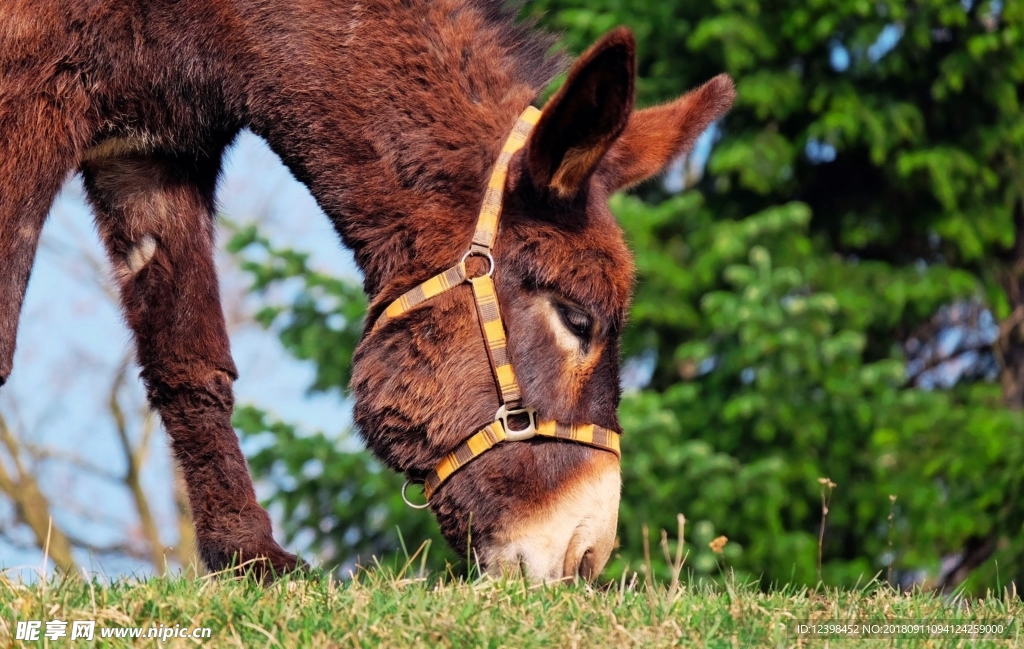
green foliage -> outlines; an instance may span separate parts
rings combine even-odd
[[[694,576],[719,575],[722,563],[763,583],[815,583],[822,516],[822,476],[835,481],[824,532],[822,576],[827,583],[851,585],[893,566],[897,574],[936,573],[941,559],[982,538],[996,539],[996,557],[972,577],[975,590],[1024,576],[1024,417],[1004,406],[998,385],[977,383],[929,393],[908,385],[901,343],[946,303],[982,296],[999,319],[1010,314],[1014,259],[1007,249],[1019,235],[1013,215],[1024,214],[1024,96],[1024,4],[1004,1],[887,0],[666,2],[651,0],[538,0],[525,9],[564,34],[564,43],[579,52],[616,24],[628,24],[638,36],[641,105],[668,99],[725,70],[738,81],[737,105],[716,130],[716,141],[698,182],[676,197],[652,182],[612,203],[636,253],[640,282],[625,343],[625,356],[654,363],[650,383],[625,395],[620,414],[625,428],[620,546],[611,574],[643,564],[642,527],[675,529],[675,513],[686,513],[693,540],[687,565]],[[238,423],[246,434],[272,433],[282,444],[253,458],[256,472],[279,472],[298,481],[293,493],[277,492],[292,533],[313,529],[318,548],[334,546],[334,557],[384,548],[393,522],[425,539],[428,523],[395,499],[397,480],[383,475],[369,459],[324,436],[305,438],[255,412],[242,411]],[[364,301],[355,286],[315,273],[299,253],[273,250],[250,229],[235,239],[258,292],[291,282],[298,294],[289,304],[268,307],[260,315],[296,356],[317,364],[316,389],[344,392]],[[305,461],[314,456],[331,469],[331,482],[304,477]],[[719,557],[706,544],[720,533],[732,539]],[[361,489],[350,507],[320,508]],[[355,528],[367,545],[338,542]]]
[[[296,295],[288,305],[266,304],[256,313],[255,319],[265,327],[275,329],[286,349],[299,360],[313,361],[317,376],[309,389],[321,392],[336,390],[346,396],[352,367],[351,359],[362,332],[362,320],[366,307],[365,295],[358,283],[329,276],[310,268],[307,255],[288,249],[277,249],[251,225],[236,231],[227,246],[229,252],[236,254],[246,251],[240,267],[252,278],[251,292],[266,299],[272,287],[298,282]]]
[[[658,359],[652,389],[626,395],[620,413],[625,431],[621,561],[636,567],[642,546],[640,526],[673,529],[676,510],[685,513],[697,529],[730,537],[728,564],[750,576],[777,582],[815,583],[817,576],[817,548],[821,517],[819,476],[837,482],[826,525],[823,575],[828,583],[853,584],[880,571],[891,538],[902,568],[934,568],[943,554],[955,553],[970,536],[1019,529],[1021,508],[1000,496],[1020,489],[1024,428],[1020,416],[1001,408],[995,386],[964,387],[953,392],[930,393],[905,388],[904,363],[896,348],[869,349],[875,331],[891,332],[904,319],[930,314],[938,305],[968,293],[977,285],[970,274],[941,265],[897,270],[879,262],[854,264],[824,253],[806,233],[810,215],[805,204],[790,203],[735,221],[714,218],[698,193],[689,193],[652,206],[632,197],[617,196],[611,204],[638,252],[639,285],[628,342],[634,350],[656,344]],[[716,574],[715,560],[703,549],[690,566],[697,573]],[[898,530],[886,529],[890,494],[898,495]],[[987,453],[967,451],[980,443]]]
[[[724,136],[710,159],[706,197],[716,215],[737,219],[799,197],[811,206],[813,230],[827,233],[838,250],[864,252],[900,264],[919,259],[964,262],[983,275],[991,275],[993,256],[1014,241],[1013,207],[1024,198],[1024,126],[1020,90],[1024,82],[1024,6],[1017,2],[924,0],[920,2],[845,0],[827,2],[783,1],[768,5],[750,0],[717,0],[707,3],[603,0],[537,0],[528,9],[565,33],[565,42],[580,52],[612,25],[628,24],[638,36],[641,105],[671,98],[725,70],[737,80],[738,96],[735,108],[724,122]],[[828,165],[806,156],[809,147],[831,146],[838,157]],[[942,239],[934,248],[927,241],[931,233]]]
[[[724,70],[737,79],[737,104],[721,124],[701,181],[671,201],[652,183],[614,206],[636,249],[640,282],[625,354],[657,361],[649,388],[626,399],[620,412],[626,428],[622,559],[637,564],[640,522],[672,528],[677,509],[737,541],[735,565],[772,581],[813,582],[821,511],[818,476],[837,481],[824,538],[824,577],[831,583],[851,583],[882,568],[891,538],[896,570],[936,572],[940,557],[958,552],[968,540],[995,535],[1003,578],[1024,575],[1023,506],[1009,496],[1020,492],[1024,423],[1018,412],[1005,410],[995,385],[965,385],[932,394],[905,386],[900,343],[944,303],[982,293],[998,318],[1009,315],[1015,258],[1007,253],[1018,233],[1013,213],[1024,214],[1024,131],[1020,107],[1024,82],[1024,4],[986,1],[835,0],[831,2],[719,0],[707,3],[599,0],[538,0],[527,10],[565,32],[566,43],[579,52],[611,25],[627,24],[637,33],[640,105],[671,98]],[[995,583],[995,571],[987,567],[976,575],[976,585]],[[888,530],[889,495],[896,495],[892,528]]]

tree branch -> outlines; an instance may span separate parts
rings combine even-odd
[[[20,459],[21,451],[17,440],[7,425],[6,421],[0,414],[0,440],[12,458],[17,476],[11,475],[0,463],[0,487],[13,501],[18,519],[29,526],[35,537],[37,543],[62,571],[67,573],[77,569],[71,553],[71,545],[65,533],[53,520],[51,506],[32,474],[25,471]]]
[[[127,464],[126,472],[122,481],[130,491],[144,536],[150,547],[149,559],[156,570],[160,570],[164,564],[164,547],[146,495],[141,485],[140,476],[141,461],[145,454],[144,447],[148,442],[150,434],[144,431],[143,442],[138,449],[133,446],[128,434],[126,418],[119,402],[118,395],[127,375],[130,360],[126,358],[119,367],[111,386],[108,404]]]
[[[203,574],[204,568],[196,549],[194,525],[190,509],[184,477],[179,466],[174,462],[174,498],[177,516],[176,517],[179,536],[176,552],[179,564],[188,571],[195,571],[199,574]]]

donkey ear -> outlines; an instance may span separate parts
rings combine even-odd
[[[728,111],[736,97],[732,79],[726,74],[720,74],[703,85],[670,103],[638,111],[632,115],[626,128],[602,162],[600,173],[608,189],[612,191],[632,185],[658,173],[674,159],[690,150],[697,139],[711,123]]]
[[[582,55],[572,68],[564,85],[545,107],[541,117],[530,138],[526,154],[527,169],[536,187],[541,190],[550,190],[561,198],[569,198],[576,195],[597,167],[601,159],[626,126],[633,104],[635,65],[635,39],[627,28],[618,28],[609,33]]]

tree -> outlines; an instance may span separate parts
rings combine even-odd
[[[578,48],[613,23],[627,23],[640,35],[641,97],[660,100],[726,69],[738,82],[737,106],[722,123],[693,205],[665,215],[641,244],[641,282],[628,351],[653,350],[657,359],[651,385],[661,405],[686,385],[699,396],[685,405],[715,415],[676,438],[705,440],[722,458],[752,469],[773,456],[796,473],[776,485],[788,503],[762,511],[778,513],[775,522],[736,535],[747,540],[749,570],[784,580],[786,553],[811,541],[818,493],[812,473],[843,477],[830,517],[826,553],[841,582],[850,580],[880,558],[879,533],[872,534],[888,505],[885,491],[899,495],[897,548],[904,568],[936,567],[940,556],[971,548],[1007,545],[1002,564],[1021,574],[1020,509],[1004,499],[1020,489],[1021,418],[997,405],[1021,408],[1021,299],[1024,181],[1020,172],[1024,141],[1019,103],[1024,71],[1024,9],[1017,3],[969,1],[778,3],[720,0],[714,3],[586,2],[556,0],[532,4]],[[893,365],[905,356],[899,346],[941,306],[969,295],[983,295],[1003,326],[992,350],[1000,364],[1001,392],[990,385],[963,385],[943,394],[887,389],[869,378],[889,372],[893,385],[903,382]],[[699,232],[688,228],[699,212],[710,222],[748,225],[783,209],[803,210],[809,235],[797,248],[770,246],[741,267],[708,264]],[[793,323],[793,306],[815,291],[836,301],[817,325]],[[771,570],[753,546],[782,531],[799,536],[775,552],[782,564]],[[833,378],[818,372],[842,358],[842,348],[860,358]],[[775,286],[768,286],[766,258],[784,263]],[[751,523],[723,512],[714,519],[744,528]],[[814,399],[828,401],[829,415],[815,419]],[[798,342],[800,330],[817,329],[819,340]],[[807,561],[793,561],[804,582],[811,576]],[[640,216],[633,212],[623,224],[635,233]],[[706,362],[716,362],[716,370],[687,376]],[[641,193],[656,202],[662,192],[652,187]],[[962,560],[975,563],[982,557],[967,551]],[[987,453],[963,453],[968,448],[989,448]],[[733,294],[713,292],[716,283]]]

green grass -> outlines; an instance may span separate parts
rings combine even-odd
[[[1011,631],[998,638],[945,637],[926,639],[895,638],[822,640],[797,637],[794,627],[798,621],[905,620],[1000,622],[1006,624],[1021,616],[1024,606],[1013,594],[967,602],[919,594],[900,594],[878,584],[855,590],[783,588],[769,593],[734,583],[646,587],[642,579],[593,587],[582,584],[550,585],[532,584],[517,578],[412,577],[386,568],[359,572],[353,580],[338,581],[325,575],[284,580],[268,587],[226,577],[129,579],[110,582],[73,576],[33,584],[0,575],[0,646],[101,647],[142,646],[177,647],[501,647],[524,649],[535,647],[752,647],[818,646],[823,647],[997,647],[1024,646],[1024,637],[1012,622]],[[17,642],[14,638],[17,620],[44,620],[55,620],[95,619],[97,624],[96,641]],[[211,627],[210,640],[181,639],[100,640],[100,627],[161,626]]]

